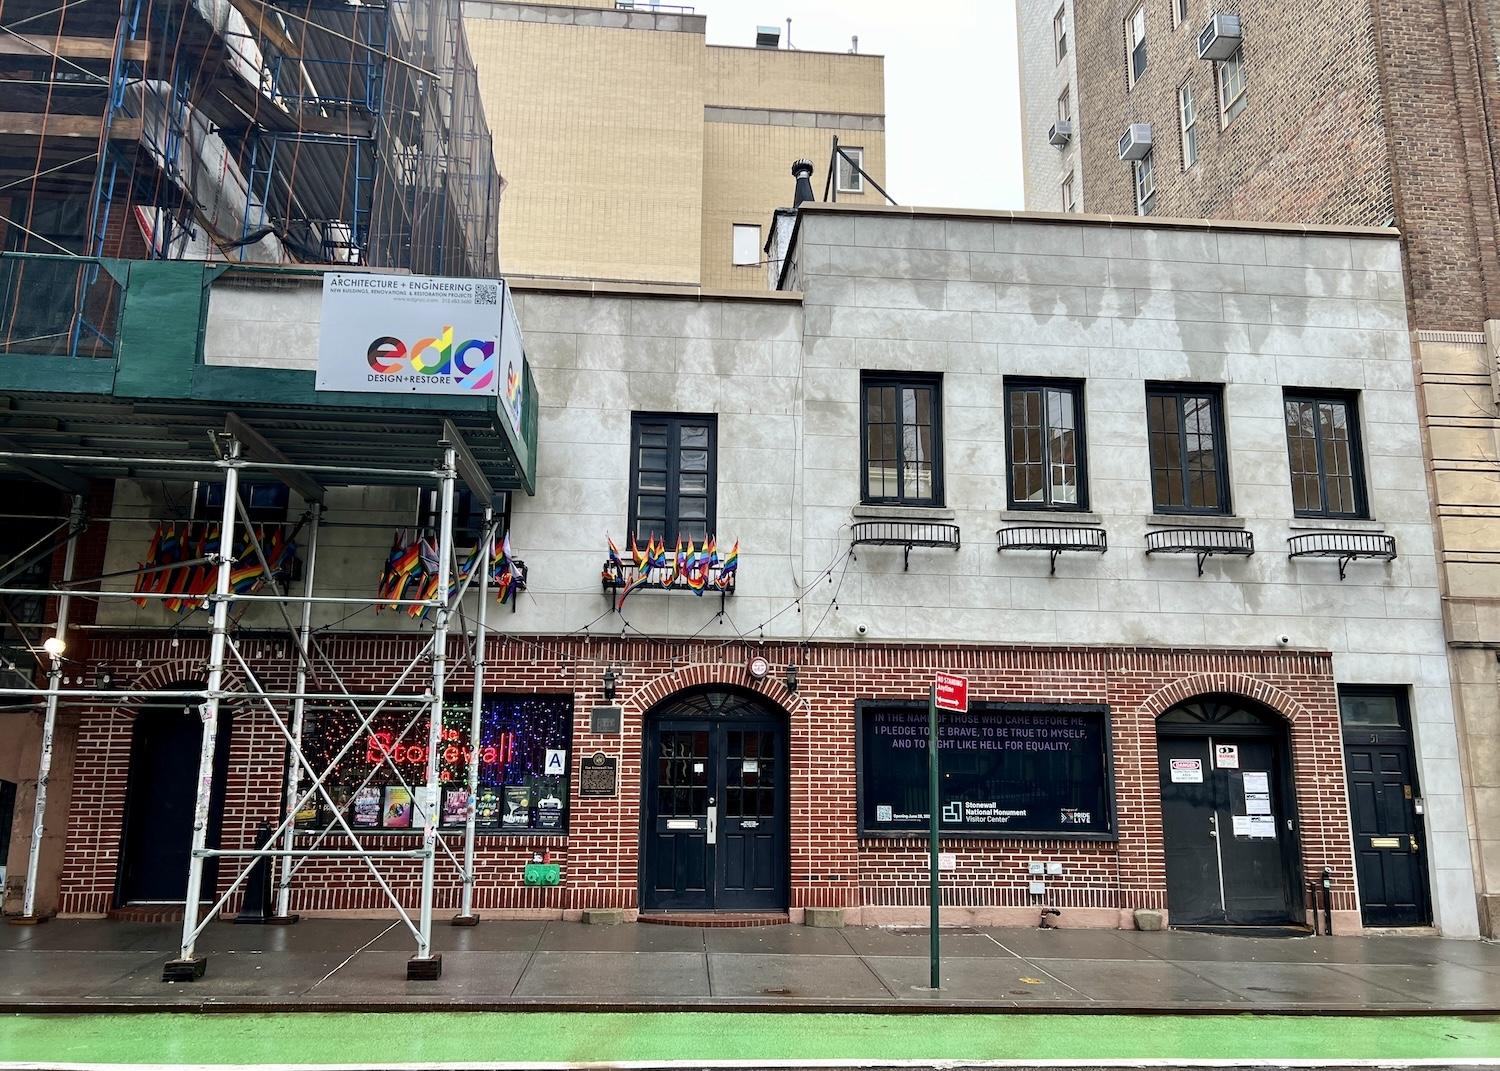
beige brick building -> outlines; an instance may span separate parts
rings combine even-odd
[[[883,58],[879,56],[707,45],[704,17],[681,9],[632,7],[609,0],[584,0],[568,4],[479,0],[466,4],[467,30],[479,71],[484,106],[495,136],[495,153],[508,183],[501,211],[501,269],[509,276],[584,278],[697,285],[725,289],[765,289],[767,273],[758,263],[773,211],[791,201],[790,163],[804,157],[815,163],[814,188],[821,197],[836,135],[842,145],[862,149],[863,167],[878,184],[885,181]],[[882,201],[866,182],[847,182],[839,200]]]
[[[1500,141],[1500,3],[1495,0],[1318,0],[1296,5],[1267,0],[1021,0],[1034,20],[1064,7],[1076,20],[1075,140],[1089,212],[1325,224],[1394,225],[1401,231],[1410,347],[1424,426],[1428,485],[1435,503],[1441,584],[1454,679],[1472,851],[1485,933],[1500,934],[1500,467],[1500,254],[1500,206],[1494,152]],[[1329,291],[1316,300],[1282,301],[1241,312],[1250,322],[1327,324],[1340,315],[1342,293]],[[1215,12],[1239,17],[1219,62],[1199,59],[1199,40]],[[1122,162],[1119,141],[1129,124],[1149,124],[1151,151],[1141,163]],[[1055,61],[1037,34],[1022,62],[1023,77],[1040,83]],[[1037,153],[1046,149],[1045,133],[1034,119],[1023,133]],[[1421,785],[1407,783],[1417,826],[1422,830]],[[1384,386],[1352,377],[1344,386],[1355,394]],[[1368,850],[1355,842],[1378,878],[1380,845]],[[1424,852],[1420,835],[1394,839]]]

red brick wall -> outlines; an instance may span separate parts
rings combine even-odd
[[[620,795],[613,799],[571,798],[568,836],[482,837],[478,844],[479,909],[636,906],[643,713],[677,691],[710,683],[751,689],[790,713],[792,906],[896,906],[925,904],[925,845],[918,839],[860,839],[856,832],[854,703],[857,698],[924,698],[935,668],[967,673],[973,702],[1097,703],[1111,707],[1119,843],[1042,840],[953,840],[943,845],[958,855],[958,870],[944,876],[944,903],[963,906],[1028,905],[1026,863],[1040,855],[1066,864],[1048,899],[1063,907],[1164,908],[1165,891],[1154,718],[1179,701],[1208,692],[1236,692],[1270,706],[1290,721],[1304,872],[1317,875],[1326,864],[1336,873],[1335,909],[1354,908],[1336,694],[1328,655],[1277,651],[1228,652],[1107,648],[832,645],[797,646],[506,637],[490,641],[492,690],[574,694],[574,761],[601,750],[620,759]],[[111,907],[133,718],[129,707],[100,707],[82,715],[61,910],[98,913]],[[258,822],[278,815],[282,780],[277,730],[256,701],[235,704],[223,846],[248,846]],[[205,640],[114,636],[95,641],[93,664],[120,684],[159,688],[202,677]],[[361,864],[320,860],[306,865],[294,885],[293,910],[378,909],[386,902]],[[381,690],[417,651],[412,637],[340,637],[324,642],[350,689]],[[293,665],[285,639],[241,640],[256,676],[268,691],[290,687]],[[617,701],[626,708],[619,736],[591,735],[588,711],[601,702],[600,679],[609,664],[624,668]],[[550,890],[521,887],[521,867],[543,846],[563,862],[564,885]],[[406,906],[416,904],[420,866],[413,860],[378,863]],[[440,854],[438,907],[447,911],[459,902],[455,868]],[[450,687],[461,692],[470,684],[457,639]],[[777,669],[757,683],[743,667],[758,652]],[[779,669],[791,660],[800,664],[798,692],[787,693]],[[369,838],[372,846],[407,847],[412,839],[388,834]],[[244,690],[241,674],[230,672],[227,687]],[[225,863],[221,885],[238,869]]]

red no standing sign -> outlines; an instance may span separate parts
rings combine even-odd
[[[938,709],[966,713],[968,704],[968,681],[966,677],[938,672],[935,676],[935,704]]]

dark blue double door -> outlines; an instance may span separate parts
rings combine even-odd
[[[646,911],[778,911],[787,908],[789,879],[786,731],[781,720],[735,702],[733,708],[716,717],[689,716],[698,710],[665,713],[648,724],[645,743],[642,905]]]

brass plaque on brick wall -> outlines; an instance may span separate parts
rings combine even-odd
[[[596,752],[581,764],[579,770],[579,797],[605,798],[618,796],[618,759],[600,752]]]

